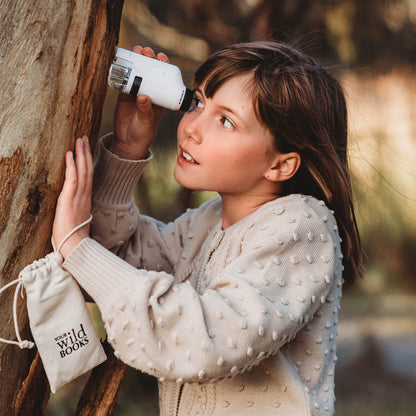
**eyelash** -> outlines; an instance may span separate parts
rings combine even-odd
[[[201,102],[202,104],[202,102],[199,98],[194,96],[192,105],[191,106],[189,110],[187,111],[192,111],[196,109],[197,108],[201,108],[199,107],[198,107]]]
[[[229,129],[234,129],[235,127],[233,123],[226,117],[225,116],[221,116],[220,119],[220,121],[224,126],[225,127]],[[227,121],[230,125],[231,126],[226,126],[225,124]]]

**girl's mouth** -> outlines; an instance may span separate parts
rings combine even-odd
[[[181,154],[183,158],[187,161],[191,163],[198,164],[200,163],[196,162],[190,154],[181,149]]]

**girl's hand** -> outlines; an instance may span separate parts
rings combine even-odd
[[[141,159],[145,157],[152,142],[156,134],[157,127],[164,109],[159,106],[152,105],[150,98],[144,95],[139,95],[137,98],[127,94],[120,93],[114,116],[114,135],[112,143],[110,145],[110,150],[121,158],[130,159]],[[169,62],[167,57],[164,53],[159,53],[156,58],[154,51],[148,47],[135,46],[132,51],[140,54],[166,62]]]
[[[68,233],[88,219],[90,215],[91,209],[92,180],[93,174],[93,161],[87,136],[76,140],[75,149],[75,160],[72,152],[66,152],[66,164],[65,181],[60,195],[58,199],[53,228],[53,240],[56,247],[60,244]],[[89,237],[89,225],[86,225],[72,235],[62,246],[60,250],[61,255],[66,258],[70,253],[84,238]]]

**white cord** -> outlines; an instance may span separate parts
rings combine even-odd
[[[20,335],[17,318],[17,299],[19,291],[23,284],[23,279],[21,275],[19,275],[19,278],[9,283],[0,289],[0,294],[8,288],[15,284],[17,284],[14,295],[13,306],[13,317],[14,325],[17,341],[9,340],[0,337],[0,342],[5,342],[3,343],[18,345],[22,349],[26,348],[30,349],[34,347],[35,344],[33,342],[26,340],[22,340]]]

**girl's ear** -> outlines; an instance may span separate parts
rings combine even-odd
[[[265,175],[266,179],[275,182],[285,181],[293,177],[298,170],[300,166],[301,162],[301,156],[296,152],[292,152],[288,153],[279,153],[275,159],[274,159],[272,167],[268,169]]]

